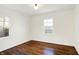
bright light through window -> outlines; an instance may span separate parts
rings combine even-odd
[[[48,19],[44,20],[44,26],[53,26],[53,20],[51,19]]]
[[[9,17],[4,16],[0,16],[0,37],[4,37],[9,35]]]
[[[52,33],[53,27],[53,19],[45,19],[44,22],[45,33]]]

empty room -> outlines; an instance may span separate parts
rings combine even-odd
[[[79,53],[79,43],[78,45],[79,41],[79,5],[75,4],[0,4],[0,55],[78,55]]]

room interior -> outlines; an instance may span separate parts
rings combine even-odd
[[[78,46],[79,40],[78,40],[79,38],[79,25],[78,27],[79,23],[78,24],[79,20],[79,5],[75,4],[0,4],[0,51],[0,55],[78,55],[79,53],[79,44]],[[1,23],[2,21],[4,24]],[[3,27],[3,28],[1,27],[2,25]]]

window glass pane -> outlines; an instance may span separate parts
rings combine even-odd
[[[4,17],[5,21],[9,21],[9,17]]]
[[[5,22],[4,27],[8,28],[9,27],[9,23],[7,22]]]
[[[2,35],[3,29],[3,22],[0,22],[0,35]]]
[[[54,27],[50,26],[45,26],[45,29],[52,29]]]
[[[0,27],[3,27],[3,22],[0,22]]]
[[[0,17],[0,21],[4,21],[3,17]]]
[[[45,29],[45,33],[52,33],[52,29]]]
[[[51,19],[48,19],[44,20],[44,26],[53,26],[53,20]]]

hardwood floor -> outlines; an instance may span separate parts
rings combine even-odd
[[[44,42],[36,41],[32,40],[30,41],[25,43],[12,48],[8,49],[4,51],[0,52],[0,55],[78,55],[78,54],[74,47],[70,46],[63,45],[55,44]]]

